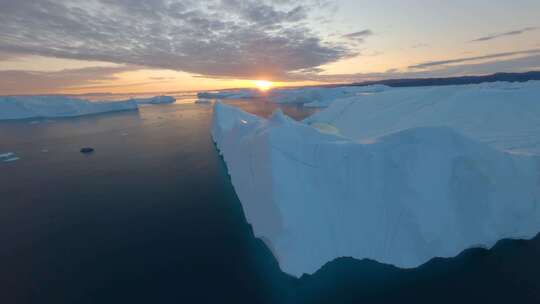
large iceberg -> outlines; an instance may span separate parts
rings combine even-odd
[[[447,126],[412,126],[360,141],[345,135],[355,130],[353,121],[337,135],[293,120],[278,111],[268,120],[244,112],[232,106],[215,103],[212,136],[226,163],[234,187],[256,236],[264,240],[277,259],[282,270],[295,276],[317,271],[322,265],[339,257],[367,258],[405,268],[416,267],[435,257],[452,257],[471,247],[490,247],[503,238],[533,238],[540,230],[540,159],[536,156],[507,153],[486,142],[479,141]],[[441,95],[433,93],[429,103],[419,94],[419,108],[435,107],[429,113],[447,121],[462,119],[469,109],[483,118],[480,107],[487,106],[477,99],[462,100],[456,97],[453,101],[467,103],[467,107],[456,106],[444,115],[437,113],[438,100],[456,94],[451,88],[435,88]],[[371,117],[361,112],[370,108],[361,106],[341,109],[356,118],[357,133],[370,125],[364,121]],[[516,95],[508,93],[514,104],[500,109],[514,113],[522,105]],[[394,119],[415,121],[410,107],[403,107],[403,116],[395,115]],[[398,111],[400,99],[396,99],[394,108],[389,100],[385,111]],[[371,123],[383,127],[384,123],[374,119]],[[495,113],[494,109],[487,107],[483,111]],[[414,93],[409,93],[408,99],[414,100]]]
[[[151,98],[137,99],[133,99],[121,101],[106,101],[94,102],[82,99],[58,95],[54,96],[43,96],[36,95],[32,96],[10,96],[0,97],[0,120],[36,118],[71,117],[110,112],[132,110],[138,110],[138,104],[153,104],[170,103],[174,102],[174,98],[166,96],[159,96]]]

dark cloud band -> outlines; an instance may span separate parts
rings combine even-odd
[[[521,29],[509,31],[507,32],[494,34],[477,38],[470,41],[468,42],[480,42],[487,41],[503,37],[510,36],[520,35],[524,33],[538,29],[538,27],[527,27]]]

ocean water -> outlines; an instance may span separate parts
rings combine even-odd
[[[342,258],[327,264],[315,274],[296,279],[282,273],[272,255],[262,242],[254,237],[230,182],[225,166],[210,137],[212,106],[192,104],[191,96],[186,95],[173,105],[143,106],[139,112],[124,112],[65,119],[0,122],[0,153],[13,152],[21,159],[13,162],[0,162],[0,303],[403,303],[511,303],[540,303],[540,240],[499,242],[493,250],[471,249],[453,259],[435,259],[419,268],[404,270],[371,261]],[[257,115],[268,116],[278,106],[264,102],[230,101]],[[315,110],[294,106],[283,107],[284,113],[301,120]],[[94,154],[83,155],[78,150],[87,146],[95,148]]]

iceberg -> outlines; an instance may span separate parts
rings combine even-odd
[[[149,104],[170,104],[175,102],[176,101],[174,97],[170,96],[154,96],[156,97],[146,98],[136,98],[130,99],[140,105]]]
[[[197,95],[198,98],[203,100],[222,99],[250,99],[260,97],[260,92],[254,89],[238,89],[234,90],[228,90],[209,92],[198,92]]]
[[[303,104],[308,107],[326,107],[336,100],[356,96],[367,94],[373,94],[385,91],[388,87],[381,85],[373,85],[369,86],[352,86],[330,87],[312,87],[289,89],[275,89],[270,94],[270,100],[276,103],[298,103]]]
[[[210,104],[214,101],[211,99],[204,99],[200,98],[194,101],[195,104]]]
[[[94,102],[83,99],[73,98],[65,96],[10,96],[0,97],[0,120],[39,118],[68,117],[72,117],[110,112],[132,110],[138,110],[138,105],[145,104],[156,104],[171,103],[175,101],[174,97],[164,96],[159,96],[151,98],[139,99],[133,99],[121,101],[104,101]]]
[[[352,122],[338,134],[321,122],[319,129],[291,119],[278,110],[268,119],[260,118],[228,105],[215,103],[211,134],[228,168],[232,183],[240,200],[248,222],[252,225],[255,236],[263,240],[273,253],[283,271],[297,277],[315,272],[325,264],[339,257],[369,259],[403,268],[417,267],[435,257],[452,257],[471,247],[491,247],[500,239],[509,238],[528,239],[540,232],[540,159],[535,156],[508,153],[497,149],[487,143],[475,140],[447,126],[413,126],[364,141],[359,141],[345,135],[354,133]],[[370,116],[361,114],[362,107],[355,107],[350,116],[360,115],[355,124],[365,127]],[[430,98],[432,104],[437,104],[437,98]],[[475,108],[473,99],[467,108]],[[389,101],[387,111],[393,111]]]
[[[16,161],[20,159],[14,152],[8,152],[4,153],[0,153],[0,161],[5,162],[11,162]]]
[[[210,92],[200,92],[197,94],[199,99],[249,99],[266,98],[272,102],[277,103],[288,103],[303,104],[308,107],[326,107],[332,102],[338,99],[365,94],[375,94],[389,89],[389,87],[382,85],[371,85],[369,86],[349,86],[327,87],[314,87],[292,88],[274,88],[268,91],[262,91],[251,89],[244,89]]]

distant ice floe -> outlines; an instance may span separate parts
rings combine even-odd
[[[6,153],[0,153],[0,162],[11,162],[16,161],[20,159],[14,152],[8,152]]]
[[[540,155],[540,80],[521,83],[500,82],[471,85],[401,88],[394,88],[375,94],[358,96],[340,99],[330,104],[328,108],[313,115],[304,121],[308,124],[324,124],[333,126],[343,135],[349,138],[363,141],[413,128],[430,126],[448,127],[478,141],[483,142],[497,149],[509,152]]]
[[[211,104],[215,101],[211,99],[199,98],[193,103],[198,104]]]
[[[303,104],[308,107],[326,107],[332,102],[338,99],[365,94],[372,94],[384,91],[389,87],[382,85],[372,85],[370,86],[350,86],[328,87],[314,87],[292,88],[277,88],[267,91],[262,91],[254,89],[246,89],[232,90],[213,92],[202,92],[198,93],[198,99],[250,99],[265,98],[276,103],[286,103]]]
[[[149,104],[171,104],[175,102],[176,100],[174,97],[170,96],[154,96],[156,97],[146,98],[134,98],[130,100],[133,101],[140,105]]]
[[[263,119],[222,103],[214,104],[212,136],[224,159],[236,192],[256,236],[264,240],[276,257],[282,270],[295,276],[313,273],[328,262],[340,257],[366,258],[404,268],[416,267],[435,257],[452,257],[469,248],[476,247],[490,248],[499,240],[507,238],[526,239],[534,237],[540,230],[540,158],[536,155],[509,153],[513,144],[531,154],[536,154],[540,122],[539,81],[521,84],[498,83],[486,85],[393,89],[371,95],[363,95],[337,101],[304,122],[295,122],[279,111],[269,119]]]
[[[138,110],[138,105],[143,104],[157,104],[170,103],[174,102],[174,98],[167,96],[159,96],[151,98],[141,99],[133,99],[122,101],[109,101],[96,102],[63,96],[9,96],[5,97],[0,97],[0,120],[39,118],[72,117],[88,115],[109,112],[132,110]],[[37,121],[32,121],[31,124],[37,123]]]
[[[243,99],[256,98],[260,96],[260,91],[253,89],[238,89],[236,90],[217,91],[211,92],[201,92],[197,93],[197,97],[201,100],[224,99]]]

